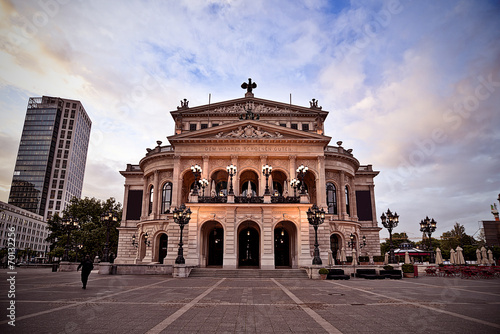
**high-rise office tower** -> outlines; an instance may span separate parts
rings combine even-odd
[[[13,177],[8,203],[40,215],[47,219],[57,212],[62,212],[73,196],[81,197],[91,125],[91,121],[80,101],[45,96],[30,98],[28,104],[27,111]]]

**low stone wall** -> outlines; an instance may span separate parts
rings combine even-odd
[[[60,272],[64,272],[77,271],[77,270],[79,263],[77,262],[60,262],[58,270]]]
[[[112,264],[111,274],[124,275],[172,275],[173,271],[173,265],[153,264]]]

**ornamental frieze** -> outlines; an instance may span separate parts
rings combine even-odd
[[[219,138],[281,138],[284,136],[277,132],[271,133],[264,131],[259,127],[255,128],[251,125],[247,125],[244,129],[241,125],[237,129],[227,133],[220,132],[214,137]]]
[[[211,110],[207,110],[207,112],[214,113],[244,113],[248,110],[252,110],[253,114],[278,114],[289,113],[292,111],[286,108],[270,107],[261,104],[255,105],[255,102],[248,102],[245,104],[238,104],[231,106],[227,106],[216,108]]]

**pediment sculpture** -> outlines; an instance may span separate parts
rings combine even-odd
[[[283,136],[279,132],[271,133],[263,130],[259,127],[255,128],[252,125],[248,125],[244,128],[241,126],[234,130],[227,133],[220,132],[214,137],[219,138],[282,138]]]

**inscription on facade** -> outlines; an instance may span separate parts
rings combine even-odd
[[[252,152],[292,152],[292,148],[290,147],[275,147],[261,146],[263,147],[257,146],[244,146],[240,147],[240,146],[235,147],[227,146],[223,146],[219,147],[205,147],[205,151],[215,152],[216,151],[225,152],[232,151],[239,152],[243,151]]]

